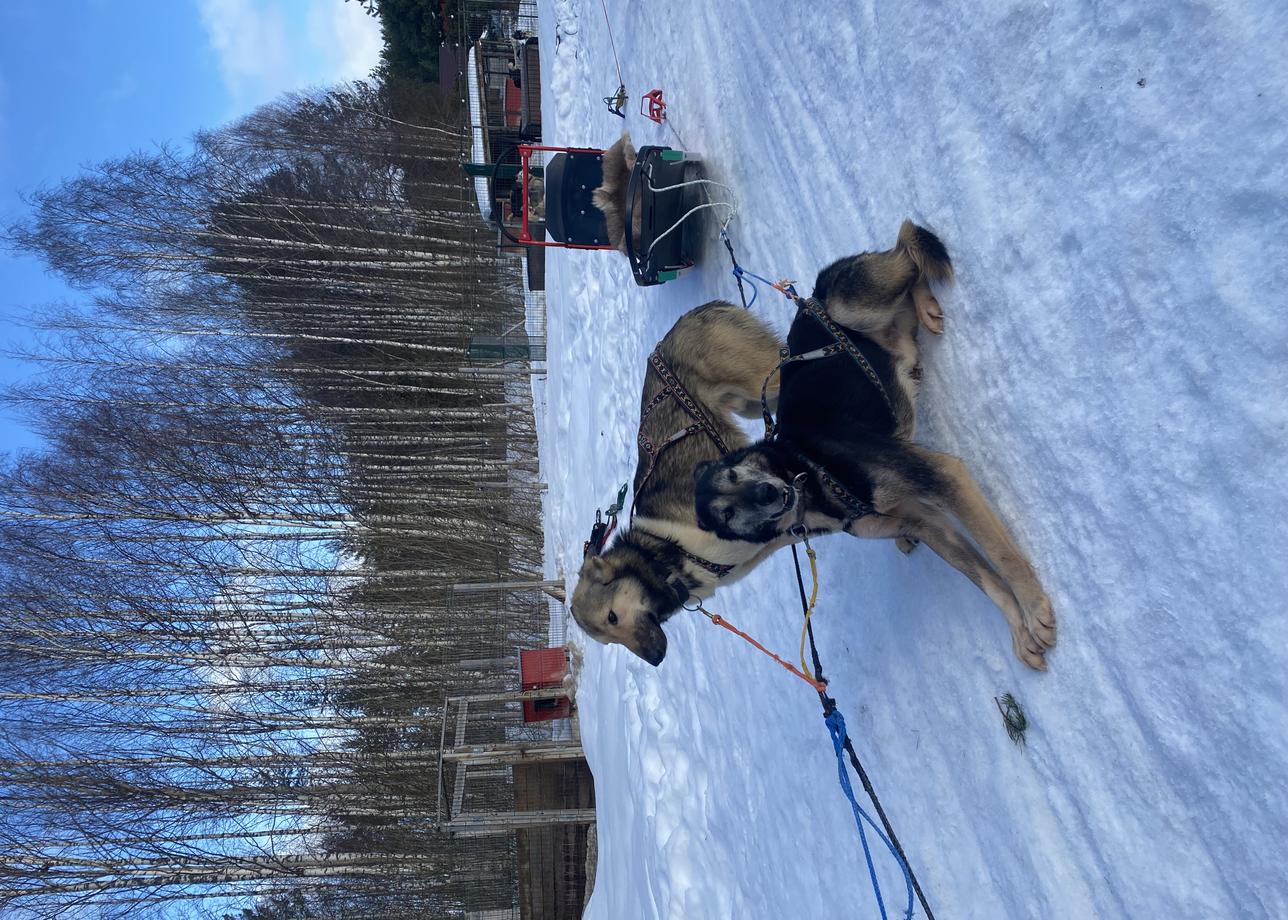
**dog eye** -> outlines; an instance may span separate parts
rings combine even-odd
[[[610,625],[616,625],[618,622],[618,618],[615,612],[611,611],[608,614],[607,620]]]
[[[732,506],[725,508],[723,512],[723,519],[725,523],[729,523],[732,519],[734,515],[734,510]]]
[[[737,475],[735,470],[730,469],[728,472],[728,482],[731,484],[735,484],[737,481]]]

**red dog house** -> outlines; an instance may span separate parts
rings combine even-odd
[[[522,690],[526,691],[561,687],[568,670],[568,661],[565,646],[520,651],[520,666]],[[567,696],[557,698],[523,701],[523,714],[524,722],[544,721],[569,717],[571,713],[571,701]]]

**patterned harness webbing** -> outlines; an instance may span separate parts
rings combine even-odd
[[[850,512],[850,516],[845,526],[860,518],[879,514],[873,503],[860,498],[837,480],[820,465],[807,457],[793,446],[791,450],[799,461],[818,477],[824,487],[832,497]]]
[[[654,472],[661,455],[667,448],[692,435],[702,433],[708,436],[722,455],[730,452],[706,409],[685,387],[656,348],[649,356],[649,362],[663,383],[662,387],[641,413],[637,442],[649,457],[645,475],[635,493],[637,497]],[[694,422],[673,433],[662,442],[655,442],[646,435],[644,430],[648,417],[668,398],[673,398]],[[676,542],[644,530],[648,535],[661,541],[674,544],[682,556],[717,577],[724,578],[736,566],[712,562],[686,550]],[[632,522],[636,511],[636,503],[633,496],[631,512]]]
[[[658,348],[649,355],[649,361],[663,383],[662,387],[641,413],[637,444],[650,457],[645,475],[635,493],[639,494],[655,470],[662,453],[669,447],[689,436],[704,432],[713,442],[722,455],[729,452],[714,423],[701,403],[689,393],[663,358]],[[673,398],[694,421],[689,425],[678,430],[661,442],[654,442],[645,432],[646,423],[652,412],[669,398]],[[632,501],[632,519],[636,509]]]
[[[712,574],[718,579],[726,576],[737,566],[733,564],[718,564],[685,550],[677,541],[667,538],[641,527],[635,527],[633,531],[643,533],[661,542],[673,544],[683,557]]]

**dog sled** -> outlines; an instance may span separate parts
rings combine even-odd
[[[503,184],[509,188],[508,198],[494,207],[493,217],[504,237],[522,246],[614,250],[614,236],[620,239],[637,285],[650,286],[670,281],[695,263],[705,205],[700,161],[688,158],[683,151],[664,146],[646,146],[638,150],[625,193],[623,226],[618,233],[610,232],[607,215],[594,203],[593,195],[603,182],[603,149],[520,144],[511,155],[500,157],[493,170],[494,201]]]

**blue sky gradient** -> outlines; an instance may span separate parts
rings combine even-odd
[[[76,174],[81,167],[160,144],[185,145],[194,132],[230,121],[283,92],[365,76],[379,62],[379,27],[353,2],[323,0],[6,0],[0,4],[0,225],[7,226],[27,213],[22,195]],[[37,304],[87,297],[45,273],[40,263],[0,247],[0,349],[31,343],[25,321]],[[38,448],[40,441],[10,415],[0,413],[0,452]],[[31,373],[29,366],[0,355],[0,384],[9,384]]]

